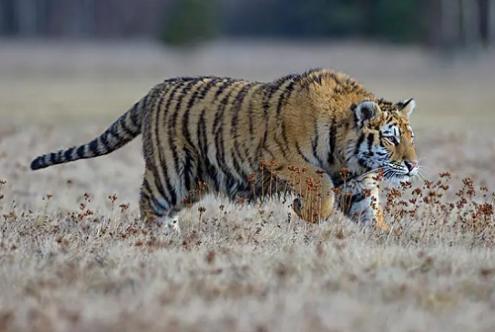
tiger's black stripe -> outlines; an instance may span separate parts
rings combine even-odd
[[[284,143],[283,146],[280,141],[279,142],[277,138],[276,144],[280,146],[280,150],[285,158],[287,157],[287,152],[286,152],[289,148],[289,141],[287,136],[285,120],[282,117],[282,110],[284,106],[285,106],[293,91],[296,83],[294,75],[288,75],[284,81],[284,83],[289,80],[291,80],[287,86],[284,91],[279,97],[277,104],[276,111],[276,115],[277,123],[279,123],[281,127],[282,139]]]
[[[333,165],[335,162],[335,156],[334,158],[336,139],[337,131],[336,122],[335,118],[333,118],[330,125],[329,132],[329,151],[328,155],[327,160],[329,166]]]
[[[242,89],[236,95],[233,107],[233,112],[231,123],[231,127],[230,134],[233,140],[233,148],[231,152],[231,157],[233,161],[234,168],[239,175],[243,178],[247,176],[239,164],[244,164],[245,160],[244,156],[241,154],[239,144],[238,137],[239,139],[238,127],[239,113],[242,107],[244,100],[246,96],[256,83],[250,83],[244,85]]]
[[[285,84],[290,81],[289,85],[293,84],[292,83],[293,77],[289,75],[278,80],[273,83],[268,85],[265,91],[265,95],[263,99],[263,112],[265,125],[265,129],[262,141],[262,144],[258,146],[258,149],[262,148],[267,152],[273,157],[274,156],[273,152],[268,149],[266,142],[267,142],[269,126],[269,111],[275,103],[276,107],[275,120],[278,124],[279,120],[279,112],[281,112],[281,108],[278,108],[278,104],[283,101],[284,97],[288,90]],[[272,99],[273,95],[281,91],[277,101],[272,105]],[[286,149],[280,149],[283,151]]]
[[[262,151],[264,148],[266,151],[266,143],[268,135],[269,125],[269,118],[270,100],[274,93],[278,90],[279,86],[274,84],[270,84],[265,87],[263,98],[263,102],[262,106],[263,112],[263,116],[264,130],[263,134],[262,139],[257,146],[256,155],[259,161],[261,161]]]
[[[225,151],[223,129],[223,124],[224,114],[227,103],[231,96],[234,91],[234,87],[230,86],[226,94],[220,101],[216,112],[212,129],[212,135],[214,136],[216,153],[216,160],[222,172],[225,176],[227,181],[227,187],[231,187],[233,182],[233,175],[230,171],[226,163],[225,158]]]
[[[204,165],[204,171],[208,177],[208,179],[212,181],[215,191],[219,192],[220,186],[217,177],[217,173],[215,167],[211,163],[208,157],[208,136],[207,132],[205,114],[205,110],[203,110],[201,114],[200,119],[198,123],[198,137],[201,137],[201,154]]]
[[[305,161],[309,163],[310,162],[308,158],[306,157],[302,151],[298,142],[296,140],[295,145],[296,145],[296,149],[298,153],[303,159]]]
[[[356,144],[355,151],[354,155],[358,155],[360,150],[360,147],[364,140],[364,134],[360,134]]]
[[[166,161],[163,155],[161,145],[162,147],[160,131],[161,126],[167,128],[167,119],[168,111],[172,102],[175,97],[176,93],[186,84],[191,81],[189,79],[181,79],[171,83],[173,86],[172,90],[169,92],[168,97],[166,101],[162,99],[159,105],[158,110],[157,118],[155,126],[156,138],[157,142],[160,165],[156,165],[163,171],[164,180],[169,196],[170,194],[169,200],[172,205],[175,205],[177,202],[177,195],[175,189],[171,184],[167,165]],[[162,122],[160,121],[160,117],[161,113],[163,115]],[[162,102],[165,101],[165,105],[166,106],[162,107]]]
[[[154,180],[155,185],[158,191],[158,194],[166,201],[170,204],[170,198],[166,195],[165,190],[162,184],[163,184],[167,187],[167,191],[173,196],[175,194],[174,192],[170,193],[171,188],[173,189],[169,181],[166,166],[163,170],[161,165],[163,165],[164,161],[163,155],[161,149],[160,134],[159,132],[160,116],[164,111],[162,107],[164,102],[166,102],[166,98],[171,96],[167,95],[174,92],[178,88],[177,83],[175,86],[170,82],[168,86],[164,89],[157,100],[156,104],[154,108],[154,112],[156,117],[155,126],[153,131],[155,135],[156,144],[150,147],[145,146],[142,148],[157,149],[159,150],[152,152],[157,155],[159,161],[159,165],[155,164],[154,160],[150,160],[150,161],[146,163],[146,167],[152,172]],[[162,180],[160,170],[164,172]],[[151,126],[151,122],[149,125]]]
[[[372,153],[372,149],[374,138],[374,134],[370,133],[367,138],[368,147],[368,151],[371,156]]]
[[[191,109],[198,100],[199,99],[203,99],[214,84],[218,80],[214,79],[210,79],[206,84],[203,81],[203,86],[198,87],[193,93],[187,104],[186,109],[182,117],[182,134],[188,145],[187,147],[183,148],[183,153],[185,154],[184,169],[183,173],[184,173],[185,178],[184,178],[186,190],[189,192],[192,186],[191,186],[193,171],[192,172],[193,162],[193,154],[197,157],[199,156],[199,152],[192,141],[191,134],[188,127],[189,123],[189,116]],[[197,173],[200,170],[196,170]]]
[[[173,158],[172,159],[175,171],[177,176],[181,176],[180,164],[179,159],[178,146],[176,145],[177,129],[176,125],[178,114],[181,110],[182,102],[184,98],[197,82],[197,80],[195,79],[189,81],[183,88],[180,93],[172,113],[169,117],[168,122],[168,139],[169,147],[172,153]]]
[[[314,129],[315,133],[311,143],[312,148],[312,152],[313,156],[317,161],[319,165],[321,168],[325,168],[324,165],[324,164],[318,153],[319,138],[320,140],[319,134],[318,125],[315,117],[314,122]]]
[[[200,139],[202,144],[201,153],[205,171],[208,178],[213,184],[215,191],[220,191],[220,183],[218,177],[218,171],[211,162],[208,156],[208,150],[209,146],[208,139],[208,133],[206,120],[205,115],[206,110],[204,108],[201,113],[200,119],[198,123],[198,139]],[[223,91],[231,86],[236,81],[229,79],[223,79],[219,85],[217,85],[217,90],[213,97],[212,104],[216,103],[219,97]],[[214,132],[212,128],[213,139],[215,140]],[[215,122],[211,125],[215,128]]]
[[[186,141],[192,149],[197,149],[192,141],[191,134],[188,127],[189,125],[189,118],[190,112],[195,103],[205,98],[207,94],[215,85],[219,80],[218,78],[210,78],[210,80],[200,88],[197,89],[189,100],[185,111],[182,118],[182,133]],[[199,139],[199,135],[198,136]]]

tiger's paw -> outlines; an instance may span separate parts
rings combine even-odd
[[[162,221],[164,233],[166,236],[173,235],[181,235],[181,229],[179,223],[178,216],[175,216],[171,218],[167,218]]]
[[[297,216],[301,219],[308,223],[314,224],[319,222],[321,218],[319,214],[315,211],[306,209],[305,211],[301,198],[295,198],[292,203],[292,207]]]

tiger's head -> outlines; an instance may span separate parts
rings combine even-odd
[[[375,170],[382,172],[385,178],[392,181],[404,181],[417,175],[419,168],[414,141],[414,134],[408,120],[415,108],[415,102],[412,98],[398,103],[391,103],[381,99],[373,101],[365,100],[356,105],[352,105],[351,110],[354,116],[355,128],[355,137],[352,141],[349,151],[354,157],[349,158],[351,170],[356,168],[365,172]]]

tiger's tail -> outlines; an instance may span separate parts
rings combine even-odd
[[[53,165],[65,163],[82,159],[92,158],[108,154],[120,148],[132,140],[141,133],[146,97],[138,102],[129,110],[121,116],[108,128],[99,136],[86,144],[45,154],[38,157],[33,160],[30,166],[32,170],[36,170],[48,167]]]

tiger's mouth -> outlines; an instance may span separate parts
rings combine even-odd
[[[402,182],[410,180],[418,175],[418,169],[409,170],[407,167],[393,163],[388,163],[383,169],[383,174],[385,179],[391,182]]]
[[[419,166],[417,166],[412,169],[408,169],[408,167],[401,163],[388,160],[372,160],[363,158],[360,162],[366,167],[367,167],[367,171],[363,173],[358,172],[354,173],[356,177],[361,177],[371,173],[372,174],[376,174],[386,181],[397,184],[401,182],[409,181],[413,179],[419,175]]]

